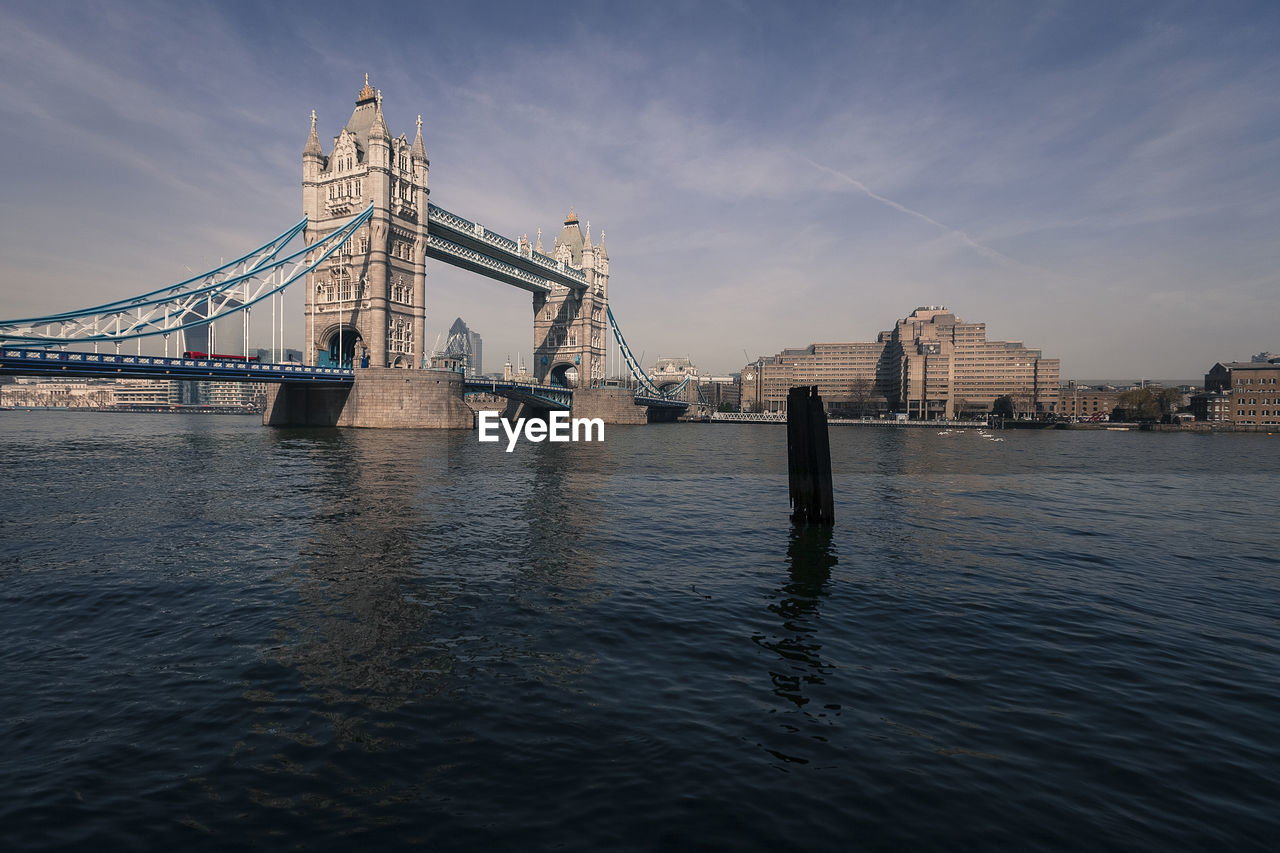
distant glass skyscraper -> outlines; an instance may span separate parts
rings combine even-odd
[[[482,340],[480,335],[470,330],[465,322],[461,318],[457,318],[450,328],[447,341],[443,351],[443,355],[461,360],[465,366],[465,374],[470,377],[477,377],[482,375]]]

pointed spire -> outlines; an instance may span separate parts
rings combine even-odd
[[[311,123],[309,136],[303,152],[304,156],[308,156],[323,157],[323,152],[317,134],[317,117],[315,111],[311,110]]]
[[[384,120],[381,104],[381,93],[379,89],[376,95],[376,103],[374,120],[370,130],[369,138],[371,142],[376,139],[386,143],[390,143],[391,138]]]
[[[542,234],[540,226],[537,230],[537,241],[535,249],[539,254],[544,252],[541,236],[542,238]]]
[[[565,226],[578,224],[579,221],[572,205],[564,223]]]
[[[356,101],[357,105],[370,102],[376,100],[376,93],[369,83],[369,75],[366,71],[365,78],[365,85],[358,93]]]
[[[417,130],[411,153],[414,159],[426,161],[427,157],[422,139],[421,129],[422,127],[422,117],[418,114],[417,121]]]
[[[608,256],[605,238],[605,231],[602,227],[600,237],[600,242],[597,248],[597,253],[603,257],[607,258]]]

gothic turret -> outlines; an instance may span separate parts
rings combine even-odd
[[[604,230],[602,228],[600,242],[595,251],[596,260],[597,284],[607,283],[607,278],[609,270],[609,258],[606,245]]]
[[[594,271],[595,265],[595,259],[594,248],[591,241],[591,234],[590,223],[588,220],[582,251],[582,266],[585,270]],[[591,281],[591,272],[588,277]]]
[[[313,109],[311,115],[311,123],[309,136],[303,152],[304,159],[313,157],[317,159],[323,159],[323,151],[317,133],[317,116]]]
[[[391,137],[385,122],[381,106],[381,97],[379,92],[375,107],[374,117],[369,133],[369,141],[371,146],[375,140],[389,145],[391,141]]]
[[[324,157],[316,129],[316,114],[314,109],[311,113],[311,124],[310,133],[303,152],[303,176],[304,182],[314,182],[319,176],[324,167]]]
[[[426,163],[428,159],[422,137],[421,129],[422,127],[422,118],[420,114],[417,118],[417,129],[415,138],[412,146],[411,153],[414,160]]]
[[[391,137],[386,125],[381,106],[381,95],[380,90],[377,95],[373,120],[369,131],[368,144],[369,148],[368,161],[372,166],[388,166],[391,161]]]

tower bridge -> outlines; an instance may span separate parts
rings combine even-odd
[[[685,408],[676,390],[654,387],[630,352],[608,304],[609,258],[603,231],[597,244],[572,209],[548,253],[524,236],[513,240],[430,202],[429,167],[419,115],[414,139],[391,136],[383,114],[381,93],[370,86],[367,74],[351,115],[327,152],[320,142],[315,111],[302,156],[303,220],[251,253],[202,275],[136,297],[60,314],[0,322],[0,374],[120,376],[271,382],[265,424],[471,428],[474,419],[462,396],[469,391],[497,394],[511,400],[510,411],[563,409],[615,423],[670,419]],[[455,370],[434,369],[425,359],[428,259],[455,266],[531,293],[533,316],[534,383],[528,385],[467,378]],[[284,351],[285,325],[283,294],[291,285],[305,288],[303,364],[257,363],[248,359],[250,312],[270,311],[273,354]],[[243,357],[190,352],[185,339],[237,315],[243,323]],[[604,386],[609,334],[637,382],[636,391]],[[165,357],[142,355],[142,338],[164,339]],[[137,354],[122,353],[122,344],[137,342]],[[114,346],[115,353],[99,353],[101,345]],[[67,347],[92,345],[94,352]]]

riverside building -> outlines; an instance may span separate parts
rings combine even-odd
[[[1061,391],[1059,414],[1064,418],[1074,421],[1095,421],[1106,420],[1119,403],[1120,391],[1113,388],[1101,388],[1078,384],[1071,380]]]
[[[880,332],[874,342],[818,343],[755,360],[742,369],[743,407],[755,411],[785,411],[788,388],[800,385],[817,385],[830,413],[838,416],[873,416],[887,412],[901,412],[914,419],[965,417],[989,411],[998,396],[1011,396],[1017,414],[1034,418],[1060,412],[1060,360],[1044,358],[1040,350],[1028,348],[1018,341],[987,341],[985,323],[966,323],[943,306],[921,306],[896,324],[892,330]]]
[[[1232,423],[1246,425],[1280,425],[1280,357],[1272,357],[1269,361],[1216,363],[1205,376],[1205,392],[1192,401],[1198,420],[1228,420]],[[1222,418],[1221,413],[1224,408],[1228,417]]]

